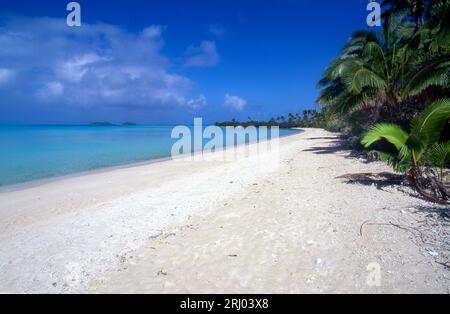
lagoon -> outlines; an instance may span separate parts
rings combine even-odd
[[[0,186],[4,186],[73,174],[82,172],[167,158],[171,156],[172,145],[178,140],[172,138],[171,134],[175,125],[106,126],[94,126],[56,125],[47,126],[42,125],[38,126],[0,126]],[[280,130],[280,137],[298,133],[298,131],[290,130]]]

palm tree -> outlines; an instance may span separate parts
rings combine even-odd
[[[392,16],[404,14],[408,15],[414,22],[417,29],[424,24],[425,19],[430,18],[432,13],[431,8],[437,4],[446,4],[448,0],[382,0],[382,7],[384,8],[383,17],[388,21]]]
[[[433,93],[426,93],[429,88],[448,89],[449,84],[450,54],[450,49],[436,52],[418,49],[410,44],[415,32],[414,25],[401,16],[389,19],[389,25],[383,29],[381,34],[377,34],[371,31],[364,31],[356,32],[332,64],[326,71],[319,85],[322,89],[317,103],[331,108],[331,112],[347,115],[360,110],[368,111],[371,118],[370,125],[380,120],[394,122],[403,112],[403,106],[409,104],[414,97],[426,95],[433,102]]]
[[[378,124],[374,126],[367,132],[361,143],[367,148],[384,139],[396,147],[397,154],[393,154],[386,152],[380,152],[383,159],[393,166],[396,171],[408,173],[407,178],[420,194],[426,199],[431,201],[447,203],[450,199],[450,195],[442,183],[431,178],[426,172],[428,166],[437,167],[441,168],[441,181],[442,179],[442,169],[446,163],[450,162],[450,142],[444,143],[440,143],[440,136],[447,122],[450,118],[450,99],[442,99],[432,104],[420,114],[411,121],[411,131],[408,133],[398,125],[385,123]],[[432,190],[431,193],[426,190]]]
[[[449,49],[450,37],[450,4],[449,0],[435,0],[428,8],[428,12],[426,21],[416,33],[414,37],[416,39],[420,38],[420,42],[425,42],[424,49],[431,49],[436,52],[440,49]]]

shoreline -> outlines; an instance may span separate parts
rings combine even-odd
[[[265,172],[260,172],[254,159],[246,158],[226,163],[212,162],[188,164],[169,161],[70,178],[23,190],[0,194],[0,292],[45,293],[267,293],[355,293],[448,292],[450,272],[436,262],[436,255],[443,259],[447,253],[438,246],[420,247],[412,234],[394,228],[366,227],[363,236],[359,235],[360,226],[366,221],[379,222],[387,221],[411,224],[427,217],[435,206],[409,195],[393,187],[379,188],[369,185],[350,185],[335,178],[346,173],[388,170],[383,163],[366,164],[356,159],[347,159],[345,153],[336,149],[337,135],[318,129],[308,129],[301,133],[280,139],[279,167]],[[379,263],[383,271],[382,286],[372,287],[366,284],[367,264]],[[420,228],[425,237],[432,234]]]
[[[149,165],[155,163],[165,162],[172,160],[171,157],[165,157],[161,158],[127,164],[120,165],[88,170],[83,171],[65,175],[45,178],[33,180],[25,182],[12,184],[3,186],[0,186],[0,193],[14,192],[22,190],[41,186],[46,184],[84,176],[105,173],[117,170],[137,167]]]
[[[168,157],[164,157],[138,162],[127,163],[119,165],[114,166],[110,166],[78,172],[73,173],[64,175],[38,179],[29,181],[10,184],[2,186],[0,184],[0,193],[12,192],[30,188],[36,187],[50,183],[64,180],[69,179],[76,177],[108,172],[123,169],[144,166],[156,163],[165,162],[173,160],[169,155]],[[303,133],[305,128],[292,128],[288,130],[297,131],[297,133],[280,136],[279,139],[297,135]],[[246,146],[251,145],[256,143],[247,143],[243,144],[239,144],[236,146]],[[195,155],[199,153],[194,152],[185,156],[181,156],[178,158],[183,158],[191,155]]]

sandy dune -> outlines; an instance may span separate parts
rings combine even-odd
[[[335,177],[348,173],[390,170],[381,163],[366,164],[356,158],[347,158],[348,152],[333,148],[337,141],[334,135],[321,130],[311,129],[302,134],[280,139],[280,167],[271,171],[257,171],[255,161],[249,158],[227,163],[196,163],[190,166],[172,161],[114,170],[55,181],[38,186],[0,194],[0,292],[30,292],[185,293],[381,293],[449,293],[450,273],[438,262],[448,257],[445,245],[435,235],[436,229],[425,229],[423,222],[433,218],[438,208],[411,195],[394,187],[346,183]],[[373,282],[374,266],[379,267],[379,285]],[[448,232],[448,224],[439,224],[439,232]],[[361,236],[360,225],[368,221],[381,225],[365,225]],[[411,228],[396,228],[386,223],[400,224]],[[434,240],[423,244],[419,236]]]

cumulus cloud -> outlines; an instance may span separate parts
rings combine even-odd
[[[94,67],[98,66],[99,62],[111,60],[105,57],[101,57],[95,53],[85,53],[87,54],[77,56],[71,59],[62,61],[54,65],[54,70],[56,75],[61,78],[69,82],[79,83],[89,72],[94,70]]]
[[[157,25],[153,25],[146,28],[142,31],[142,36],[148,38],[158,38],[162,35],[163,27]]]
[[[49,18],[30,18],[15,16],[0,19],[0,83],[5,82],[11,78],[13,73],[10,69],[14,69],[15,87],[1,90],[0,97],[16,101],[21,97],[24,104],[31,101],[42,102],[54,102],[61,105],[90,107],[103,106],[109,107],[120,106],[135,106],[141,108],[160,108],[181,106],[192,107],[200,105],[203,99],[189,100],[188,94],[193,84],[189,78],[171,72],[171,62],[161,53],[164,43],[162,36],[163,27],[152,25],[137,33],[131,33],[117,26],[106,24],[84,24],[79,28],[68,28],[63,19]],[[200,47],[199,55],[190,62],[191,65],[205,63],[210,64],[215,62],[215,44],[206,43]]]
[[[40,98],[45,101],[51,100],[57,97],[62,95],[64,92],[64,87],[62,83],[57,81],[53,82],[49,82],[45,83],[43,87],[39,89],[36,93],[37,97]]]
[[[188,50],[188,54],[189,56],[185,64],[186,67],[212,67],[216,65],[220,62],[220,58],[216,48],[216,45],[214,41],[204,41],[198,46],[191,46]]]
[[[224,106],[232,108],[237,111],[241,111],[246,107],[247,103],[247,101],[237,96],[233,96],[227,93],[225,96],[225,101]]]
[[[202,93],[198,98],[194,99],[190,99],[186,104],[188,107],[194,110],[204,107],[207,105],[207,100],[206,98]]]

